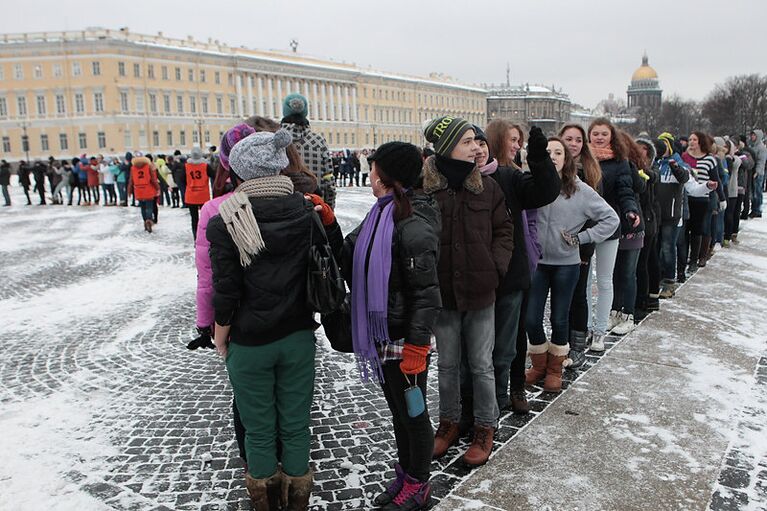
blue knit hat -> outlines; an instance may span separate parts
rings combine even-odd
[[[285,97],[283,104],[283,117],[287,117],[293,115],[297,115],[304,118],[308,117],[308,101],[304,96],[298,93],[292,93]]]

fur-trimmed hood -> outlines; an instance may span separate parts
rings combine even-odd
[[[134,157],[131,162],[133,166],[140,169],[150,164],[150,160],[147,157],[141,156],[137,157]]]
[[[423,168],[423,187],[424,193],[431,194],[441,190],[447,189],[448,185],[447,179],[438,169],[436,163],[436,156],[432,155],[425,160]],[[468,175],[463,183],[463,188],[473,194],[478,195],[482,193],[484,189],[482,178],[479,167],[475,167]]]

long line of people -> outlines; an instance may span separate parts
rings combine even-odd
[[[61,173],[79,176],[66,194],[79,190],[78,201],[116,203],[114,185],[124,206],[130,193],[139,201],[146,230],[157,221],[157,202],[186,203],[190,210],[198,270],[196,336],[187,348],[215,348],[224,357],[234,395],[233,412],[237,444],[245,465],[245,484],[255,509],[307,509],[314,481],[310,464],[310,415],[315,373],[315,312],[306,303],[309,246],[328,244],[348,286],[347,330],[362,380],[379,384],[391,413],[396,449],[395,477],[373,503],[388,511],[428,509],[431,505],[431,461],[444,455],[466,434],[472,442],[461,458],[469,468],[487,463],[501,412],[529,413],[525,385],[541,385],[545,392],[561,392],[563,370],[583,367],[587,350],[603,353],[607,334],[625,335],[666,299],[720,248],[738,244],[739,221],[760,216],[766,151],[761,130],[742,136],[715,137],[697,131],[684,138],[664,133],[633,138],[602,117],[586,128],[568,123],[554,137],[498,119],[483,128],[447,114],[428,123],[424,130],[429,152],[403,142],[384,143],[366,158],[374,203],[362,223],[344,238],[334,214],[335,191],[332,158],[322,137],[311,130],[306,99],[294,93],[284,100],[282,124],[255,116],[225,132],[215,163],[195,149],[190,158],[128,154],[123,161],[80,158]],[[434,432],[425,399],[429,365],[438,352],[439,426]],[[594,277],[598,293],[594,304],[591,290]],[[550,330],[544,327],[548,302]]]

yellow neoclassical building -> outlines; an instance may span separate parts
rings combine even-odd
[[[217,41],[205,42],[131,33],[128,29],[112,30],[98,28],[81,31],[10,34],[0,35],[0,152],[9,162],[25,158],[66,158],[84,153],[121,154],[128,150],[167,154],[177,148],[187,152],[192,145],[218,145],[222,133],[240,120],[253,114],[280,120],[282,100],[290,92],[299,92],[309,98],[311,127],[324,135],[332,149],[372,147],[393,139],[423,145],[421,125],[426,120],[447,112],[483,125],[486,115],[486,91],[482,88],[458,84],[439,76],[421,78],[381,72],[288,52],[259,51],[229,46]]]

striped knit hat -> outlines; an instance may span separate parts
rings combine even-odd
[[[473,125],[460,117],[444,116],[435,119],[428,123],[424,131],[425,139],[434,144],[434,149],[437,154],[449,158],[452,151],[466,131],[473,129]]]

